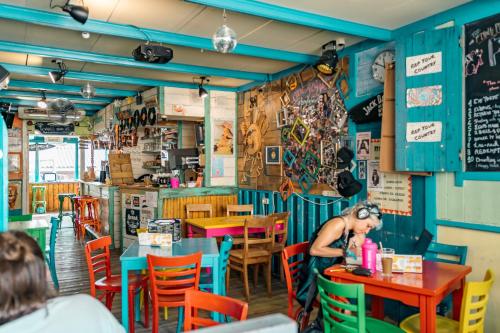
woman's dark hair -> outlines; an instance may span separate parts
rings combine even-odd
[[[8,232],[0,233],[0,325],[1,325],[30,313],[44,306],[48,299],[53,296],[53,291],[48,285],[46,269],[43,253],[36,241],[24,232],[20,231],[10,231]]]

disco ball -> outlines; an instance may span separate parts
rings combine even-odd
[[[89,99],[94,97],[96,92],[95,87],[90,84],[91,83],[86,83],[81,89],[81,95],[85,98]]]
[[[217,30],[214,34],[212,38],[212,42],[214,47],[218,52],[225,53],[229,53],[233,51],[237,44],[237,36],[235,32],[231,28],[224,24],[220,27]]]

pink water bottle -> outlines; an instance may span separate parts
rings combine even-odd
[[[368,269],[370,269],[372,273],[376,273],[376,260],[377,246],[370,238],[366,238],[362,246],[362,267]]]

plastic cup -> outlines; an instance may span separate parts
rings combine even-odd
[[[381,256],[382,268],[382,275],[385,276],[391,276],[392,274],[392,268],[393,260],[395,252],[394,249],[388,248],[384,248],[383,247]]]

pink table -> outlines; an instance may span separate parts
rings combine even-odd
[[[221,237],[225,235],[243,235],[244,231],[244,221],[251,216],[225,216],[223,217],[201,218],[185,219],[184,221],[187,225],[187,237],[193,237],[193,235],[200,235],[207,238],[212,237]],[[276,229],[280,230],[284,227],[282,223],[278,222]],[[250,218],[264,218],[267,216],[259,215],[254,215]],[[252,233],[263,232],[256,227],[254,231],[252,228]]]

